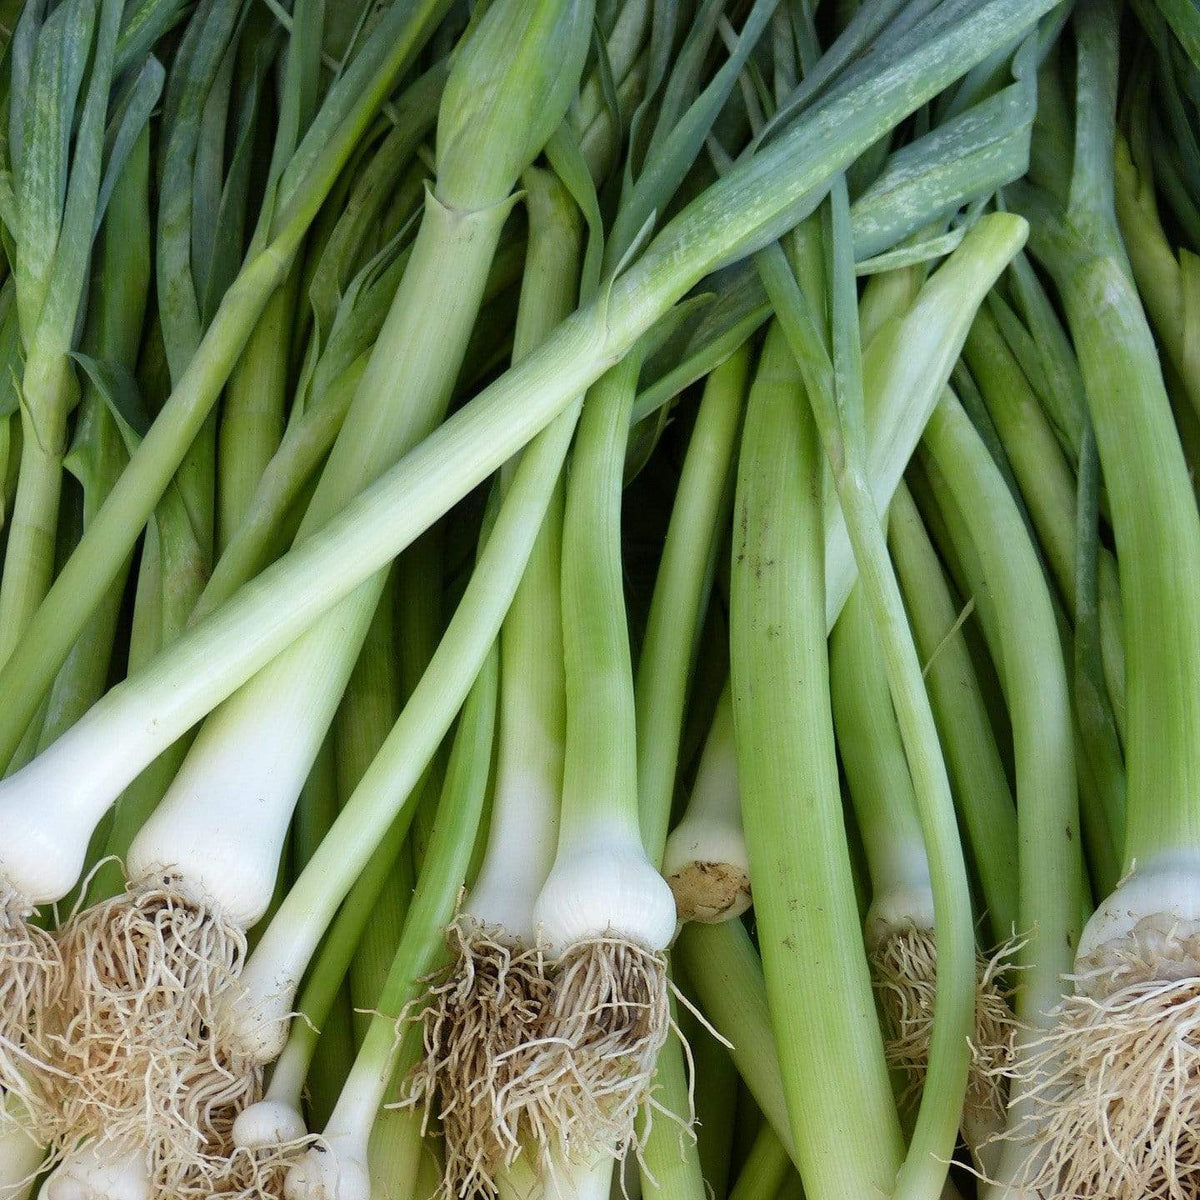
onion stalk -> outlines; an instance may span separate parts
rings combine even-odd
[[[830,665],[833,711],[840,752],[871,875],[872,897],[865,924],[865,940],[883,1020],[888,1061],[905,1083],[900,1106],[910,1110],[924,1083],[935,1004],[938,957],[934,923],[934,902],[923,838],[876,635],[862,594],[855,588],[830,639]],[[987,1170],[981,1151],[1003,1128],[1007,1095],[1003,1073],[1011,1062],[1014,1021],[1004,992],[1003,953],[991,963],[978,955],[974,1023],[970,1038],[971,1064],[962,1116],[963,1132],[981,1170]]]
[[[547,1080],[547,1132],[565,1159],[618,1154],[632,1139],[634,1116],[644,1100],[670,1021],[664,952],[674,935],[676,914],[670,890],[647,856],[640,831],[633,676],[624,610],[620,555],[620,520],[625,450],[641,358],[635,351],[598,383],[586,402],[571,464],[564,512],[562,564],[563,641],[566,688],[566,727],[561,808],[556,856],[534,906],[535,919],[557,959],[555,988],[542,1036],[548,1041],[536,1068]]]
[[[283,1194],[290,1200],[368,1200],[372,1193],[368,1162],[370,1134],[394,1077],[406,1073],[416,1055],[416,1028],[410,1025],[403,1035],[405,1007],[417,998],[421,980],[435,961],[445,924],[464,880],[484,802],[491,760],[497,689],[497,654],[491,653],[464,707],[439,805],[441,812],[393,963],[366,1036],[319,1143],[289,1169]]]
[[[601,298],[562,325],[540,350],[509,372],[319,533],[314,534],[127,684],[115,689],[63,738],[0,789],[8,837],[0,854],[0,870],[18,898],[10,911],[63,894],[74,882],[92,827],[114,795],[154,754],[282,649],[322,611],[355,586],[543,426],[613,362],[686,288],[724,259],[747,252],[771,221],[794,220],[798,205],[812,204],[811,191],[900,117],[994,46],[1003,44],[1045,7],[1039,0],[1014,5],[992,2],[960,22],[938,25],[922,45],[909,46],[905,62],[919,83],[888,74],[861,78],[813,109],[805,121],[789,128],[681,213]],[[232,352],[225,339],[288,266],[277,245],[262,252],[230,291],[164,421],[157,422],[96,522],[87,554],[77,555],[55,584],[58,599],[41,610],[39,636],[23,643],[17,657],[31,669],[54,658],[53,612],[63,616],[103,577],[109,554],[123,560],[129,544],[119,533],[125,522],[140,525],[171,467],[156,456],[180,434],[194,432],[197,412]],[[347,870],[359,869],[395,811],[391,803],[380,805],[362,828],[374,830],[363,852],[346,856]],[[334,579],[314,569],[321,560],[348,567]],[[320,161],[340,153],[344,138],[341,126]],[[342,99],[346,88],[363,81],[352,72],[340,82]],[[393,53],[403,58],[412,43],[401,38]],[[308,211],[308,199],[296,202],[297,221]],[[86,780],[74,767],[87,761]],[[43,808],[52,796],[56,816]],[[39,819],[30,823],[35,796]],[[152,706],[155,722],[141,719]]]
[[[1178,1187],[1176,1171],[1195,1155],[1197,1113],[1186,1071],[1199,974],[1195,961],[1197,806],[1200,700],[1192,683],[1200,649],[1196,614],[1200,522],[1151,331],[1118,233],[1114,204],[1117,8],[1099,0],[1075,12],[1077,47],[1075,157],[1065,211],[1046,196],[1023,190],[1021,204],[1033,217],[1032,248],[1054,278],[1083,374],[1117,545],[1127,661],[1127,817],[1121,881],[1088,921],[1075,953],[1072,994],[1063,999],[1025,1063],[1031,1110],[1025,1129],[1028,1158],[1013,1187],[1028,1181],[1053,1197],[1089,1190],[1116,1196],[1168,1193]]]
[[[861,937],[841,810],[828,693],[821,563],[823,557],[819,449],[796,364],[778,325],[771,327],[751,392],[739,468],[731,597],[732,688],[743,806],[766,979],[791,1128],[810,1196],[890,1190],[903,1157],[903,1141],[892,1098]],[[801,860],[793,851],[797,845],[810,849]],[[786,523],[771,517],[780,511],[790,514]],[[793,803],[798,787],[808,803]]]
[[[148,1139],[161,1138],[163,1158],[177,1155],[184,1171],[199,1161],[163,1135],[175,1119],[195,1124],[178,1081],[185,1074],[187,1094],[204,1094],[200,1076],[208,1062],[220,1107],[237,1109],[253,1097],[258,1077],[235,1043],[221,1040],[218,997],[242,973],[246,930],[262,917],[271,899],[283,840],[300,787],[328,730],[375,610],[387,572],[378,573],[222,705],[205,723],[162,800],[134,838],[126,857],[131,892],[75,919],[64,937],[78,1015],[68,1031],[76,1057],[88,1061],[88,1037],[112,1037],[92,1011],[142,1011],[144,1020],[120,1029],[122,1047],[133,1063],[150,1059],[163,1081],[139,1073],[135,1098],[147,1086],[154,1103],[136,1103],[116,1078],[104,1135],[117,1142],[125,1135],[113,1108]],[[441,419],[461,359],[500,231],[508,215],[514,174],[536,153],[566,105],[581,66],[588,9],[554,2],[517,20],[494,8],[460,48],[447,83],[440,116],[438,182],[399,289],[297,536],[303,538]],[[160,977],[173,970],[189,980],[184,996],[174,999],[157,988]],[[529,67],[546,62],[545,39],[562,39],[568,51],[538,76]],[[163,1063],[191,1049],[196,1065],[168,1070]],[[432,310],[422,301],[440,288],[455,301]],[[376,398],[394,393],[406,400],[402,416]],[[247,830],[244,795],[254,794],[255,832]],[[139,946],[131,960],[113,962],[119,947]],[[215,1050],[205,1047],[215,1028]],[[498,140],[507,128],[517,136]]]
[[[486,850],[478,875],[447,933],[450,963],[431,987],[423,1015],[424,1055],[412,1082],[412,1096],[439,1118],[446,1147],[446,1185],[455,1195],[477,1178],[487,1180],[511,1168],[531,1132],[522,1116],[523,1095],[515,1085],[524,1067],[523,1045],[539,1030],[551,984],[534,917],[534,903],[553,863],[563,765],[564,691],[560,588],[562,486],[551,495],[545,520],[500,632],[500,706],[496,778]],[[580,222],[572,200],[554,176],[534,168],[523,176],[531,233],[514,345],[514,359],[528,353],[572,309],[578,289]]]
[[[1019,1025],[1016,1045],[1018,1063],[1061,999],[1062,979],[1078,943],[1082,897],[1073,729],[1063,654],[1046,580],[1012,495],[960,405],[947,392],[931,419],[922,442],[922,463],[933,477],[935,494],[951,528],[964,531],[954,539],[958,556],[972,560],[971,577],[979,581],[974,590],[1012,719],[1016,780],[1019,889],[1016,1010]],[[1001,1147],[997,1175],[1004,1180],[1021,1168],[1026,1147],[1010,1138]],[[1028,1119],[1030,1101],[1018,1077],[1012,1084],[1007,1133]]]

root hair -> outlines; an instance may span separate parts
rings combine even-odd
[[[872,952],[872,975],[882,1014],[888,1063],[907,1080],[901,1103],[914,1104],[923,1087],[933,1026],[936,985],[937,953],[933,932],[909,925],[891,930]],[[1009,942],[990,957],[977,956],[975,1013],[971,1042],[971,1060],[962,1122],[968,1129],[1002,1130],[1008,1095],[1008,1080],[1014,1058],[1016,1023],[1004,982],[1018,943]]]
[[[1101,1197],[1117,1200],[1193,1200],[1200,1195],[1200,978],[1193,973],[1180,977],[1179,965],[1195,959],[1195,940],[1156,936],[1144,941],[1135,934],[1116,955],[1109,951],[1106,963],[1075,978],[1077,993],[1064,999],[1052,1028],[1027,1044],[1021,1065],[1012,1075],[1022,1084],[1027,1114],[1007,1135],[1030,1146],[1021,1186],[1048,1200]]]
[[[596,1153],[620,1154],[635,1146],[634,1120],[639,1110],[649,1103],[652,1081],[659,1054],[673,1027],[665,956],[624,938],[610,934],[573,945],[558,959],[555,991],[540,1043],[527,1047],[528,1063],[516,1087],[539,1145],[566,1160]]]
[[[255,1064],[230,1055],[214,1042],[213,1031],[220,1000],[237,982],[248,949],[243,930],[187,899],[169,877],[159,877],[72,917],[59,939],[67,976],[52,1037],[57,1061],[72,1078],[59,1097],[57,1131],[62,1139],[88,1137],[120,1144],[148,1145],[156,1188],[167,1195],[214,1183],[225,1157],[221,1148],[237,1114],[261,1095],[261,1072]]]
[[[424,1005],[413,1019],[422,1022],[423,1055],[408,1079],[404,1103],[424,1106],[423,1132],[435,1115],[441,1124],[445,1149],[444,1184],[448,1195],[495,1194],[495,1174],[514,1162],[531,1130],[520,1080],[527,1065],[528,1045],[541,1036],[553,993],[553,983],[542,947],[525,947],[503,929],[461,915],[445,930],[451,965],[429,979]]]
[[[212,1178],[192,1175],[184,1183],[179,1195],[197,1200],[282,1200],[287,1172],[303,1154],[321,1141],[315,1134],[271,1146],[250,1148],[229,1146],[218,1171]]]
[[[46,1024],[49,1014],[58,1007],[65,982],[62,956],[53,936],[30,921],[34,909],[0,890],[0,1086],[0,1124],[0,1131],[12,1124],[31,1131],[41,1131],[52,1117],[58,1085],[66,1080],[62,1071],[52,1064],[53,1050]]]

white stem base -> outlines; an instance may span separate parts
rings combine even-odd
[[[561,951],[572,945],[612,934],[633,941],[658,952],[669,946],[676,929],[675,902],[668,884],[649,861],[639,841],[601,835],[597,838],[580,837],[577,848],[561,849],[535,907],[537,924],[552,948]]]
[[[358,1135],[334,1134],[308,1151],[287,1173],[284,1188],[285,1200],[371,1200],[371,1190],[367,1141]]]
[[[44,1157],[44,1148],[27,1132],[15,1126],[0,1125],[0,1200],[24,1200],[30,1193],[39,1167]]]
[[[1128,952],[1133,939],[1146,951],[1154,952],[1171,943],[1171,952],[1158,955],[1162,980],[1200,976],[1200,853],[1180,851],[1159,856],[1150,862],[1136,865],[1133,871],[1096,910],[1083,930],[1076,958],[1076,991],[1084,995],[1105,994],[1105,979],[1117,959]],[[1184,949],[1192,942],[1196,949]]]
[[[150,1200],[152,1190],[145,1149],[119,1151],[114,1148],[89,1143],[78,1151],[68,1156],[49,1178],[43,1190],[46,1200]]]

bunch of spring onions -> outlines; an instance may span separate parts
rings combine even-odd
[[[0,0],[0,1200],[547,1200],[789,1198],[1192,1200],[1200,1194],[1200,15],[1183,0],[144,0]]]

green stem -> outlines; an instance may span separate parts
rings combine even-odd
[[[948,777],[915,647],[867,476],[856,295],[844,183],[835,183],[832,224],[833,362],[821,357],[822,344],[805,322],[807,309],[783,253],[759,255],[760,272],[801,370],[845,520],[859,575],[882,646],[890,690],[913,785],[932,882],[938,952],[936,1017],[931,1035],[926,1081],[916,1126],[896,1184],[896,1196],[936,1196],[945,1184],[947,1164],[954,1148],[966,1086],[975,992],[975,945],[969,891]],[[1005,263],[1024,238],[1024,228],[997,226],[989,232],[1008,250]],[[839,355],[839,341],[850,348]]]
[[[910,888],[919,902],[930,887],[929,872],[908,767],[892,704],[882,652],[863,587],[854,588],[830,639],[829,662],[832,707],[837,739],[856,820],[867,857],[873,896],[882,900]],[[910,913],[896,912],[896,918],[919,919],[920,908]]]
[[[692,1111],[691,1090],[694,1082],[689,1073],[690,1063],[685,1062],[683,1045],[677,1037],[670,1037],[660,1052],[653,1081],[655,1106],[662,1108],[655,1113],[639,1158],[643,1196],[664,1200],[704,1200],[708,1194],[697,1144],[683,1129]],[[639,1132],[645,1135],[647,1117],[644,1111],[638,1117]]]
[[[1200,414],[1200,361],[1193,326],[1197,318],[1194,307],[1200,287],[1200,259],[1184,246],[1174,251],[1160,222],[1154,191],[1154,181],[1148,169],[1140,172],[1123,137],[1118,136],[1115,157],[1116,212],[1138,289],[1168,356],[1178,375],[1194,412]]]
[[[349,798],[386,739],[401,708],[399,667],[394,624],[394,588],[388,585],[375,612],[335,721],[337,784],[338,796]],[[396,836],[385,837],[380,849],[392,867],[376,900],[372,919],[362,930],[349,970],[349,992],[354,1009],[355,1037],[360,1044],[370,1019],[369,1012],[377,1001],[402,930],[413,883],[412,857],[396,844]],[[435,574],[424,579],[426,590],[436,593],[440,577]],[[422,648],[405,641],[406,660]],[[374,874],[370,863],[363,875]]]
[[[892,1095],[863,947],[843,823],[829,704],[822,575],[824,545],[819,486],[821,467],[815,428],[807,416],[798,369],[779,326],[770,329],[749,401],[739,469],[731,592],[732,678],[744,820],[775,1040],[799,1162],[812,1199],[891,1192],[903,1158],[903,1144]]]
[[[889,543],[924,670],[934,714],[989,918],[992,944],[1000,944],[1018,931],[1017,860],[1017,810],[964,634],[956,628],[960,618],[935,550],[906,485],[901,483],[893,498],[889,523]]]
[[[1126,750],[1128,801],[1123,867],[1144,866],[1161,852],[1200,848],[1200,695],[1191,682],[1200,670],[1200,521],[1153,338],[1126,263],[1112,208],[1116,16],[1109,4],[1093,4],[1080,21],[1079,110],[1076,170],[1068,213],[1054,212],[1030,196],[1034,225],[1031,246],[1055,280],[1079,358],[1105,479],[1119,564],[1128,681]]]
[[[641,356],[632,352],[597,383],[584,407],[571,464],[564,511],[562,567],[563,642],[566,684],[566,739],[558,852],[589,844],[598,826],[619,829],[640,841],[637,770],[637,737],[633,682],[621,560],[621,508],[625,454]]]
[[[139,575],[138,586],[153,589],[146,595],[135,596],[135,603],[158,610],[144,633],[157,641],[138,646],[138,655],[153,655],[173,645],[184,633],[207,576],[208,560],[194,536],[192,524],[179,489],[171,487],[162,498],[153,518],[154,536],[152,546],[156,561],[153,569]],[[94,874],[88,898],[91,903],[120,893],[125,885],[123,860],[139,830],[161,801],[187,755],[195,733],[189,731],[169,745],[130,784],[116,800],[105,844],[105,856],[111,859]],[[134,658],[131,646],[130,674],[144,664]],[[148,538],[142,553],[152,544]]]
[[[965,344],[964,356],[982,393],[1058,587],[1073,618],[1076,610],[1075,549],[1075,480],[1052,429],[1018,363],[1006,345],[995,320],[985,307],[980,311]],[[1124,718],[1125,665],[1116,563],[1105,550],[1099,567],[1102,592],[1101,631],[1103,660],[1115,717]]]
[[[702,1181],[712,1196],[721,1196],[727,1193],[732,1163],[732,1156],[738,1086],[737,1070],[727,1048],[689,1012],[677,1007],[677,1014],[694,1063],[692,1077],[695,1102],[697,1148]],[[676,955],[671,963],[676,983],[680,983],[681,961]]]
[[[420,993],[422,977],[432,969],[443,946],[443,929],[450,919],[465,876],[485,798],[492,755],[498,679],[498,655],[493,651],[488,655],[463,710],[439,805],[442,810],[393,961],[366,1035],[325,1132],[347,1127],[369,1131],[394,1076],[400,1079],[411,1064],[419,1037],[415,1028],[409,1027],[397,1058],[396,1022],[407,1006]]]
[[[250,510],[264,471],[281,444],[288,382],[287,372],[296,297],[296,272],[294,268],[288,280],[272,294],[231,376],[221,410],[218,433],[216,494],[217,554],[222,553]]]
[[[135,367],[142,333],[150,278],[149,173],[149,132],[140,135],[113,189],[98,240],[88,327],[83,340],[87,352],[102,360],[119,363],[131,370]],[[39,748],[45,748],[81,716],[103,692],[108,680],[109,669],[129,565],[127,561],[68,655],[54,681],[41,730]],[[76,426],[76,439],[87,458],[82,471],[84,529],[88,527],[127,463],[127,455],[112,415],[94,382],[87,380]]]
[[[665,540],[637,670],[635,699],[638,753],[637,773],[643,839],[652,862],[660,861],[668,830],[678,767],[679,744],[696,647],[731,495],[730,478],[740,429],[750,364],[749,347],[743,345],[709,376],[693,428]]]
[[[444,628],[442,588],[431,588],[423,581],[434,578],[444,582],[444,529],[436,525],[420,538],[401,556],[396,574],[396,614],[403,652],[400,656],[400,685],[405,705],[415,691],[436,650]],[[419,874],[425,850],[431,835],[439,795],[438,764],[436,760],[430,764],[417,787],[418,794],[413,815],[409,843],[413,869]]]
[[[542,526],[501,631],[501,710],[494,795],[484,855],[467,904],[468,912],[482,921],[503,926],[512,938],[534,940],[532,905],[550,869],[555,852],[562,785],[566,711],[561,595],[564,487],[560,479],[552,493]],[[533,167],[523,175],[529,224],[528,249],[514,336],[514,359],[530,354],[573,308],[580,288],[581,222],[578,209],[558,177]],[[501,488],[508,492],[520,457],[501,468]]]
[[[294,505],[301,501],[305,486],[309,485],[333,443],[364,373],[369,355],[365,353],[356,358],[300,416],[289,423],[278,449],[264,468],[251,501],[217,561],[195,610],[194,621],[214,610],[267,564],[286,540],[285,523]]]
[[[793,1167],[786,1149],[769,1124],[764,1124],[760,1130],[729,1194],[731,1200],[773,1200]]]
[[[28,354],[21,384],[22,405],[21,412],[22,439],[18,483],[11,514],[0,587],[0,663],[5,663],[24,635],[50,586],[53,576],[68,415],[77,400],[79,390],[70,361],[64,353],[46,352],[35,345]]]
[[[731,1043],[730,1056],[766,1120],[793,1160],[797,1161],[775,1042],[762,965],[749,935],[740,920],[714,924],[686,923],[678,940],[676,953],[685,967],[708,1020]]]
[[[978,597],[1012,716],[1017,778],[1019,893],[1019,932],[1025,940],[1017,951],[1016,1009],[1026,1041],[1052,1021],[1081,932],[1081,867],[1072,721],[1064,663],[1053,606],[1042,570],[1011,494],[965,413],[947,392],[927,427],[923,445],[935,491],[942,493],[968,527],[986,587]],[[1020,1142],[1004,1147],[1001,1178],[1017,1178],[1029,1148]],[[1028,1117],[1029,1104],[1016,1085],[1010,1106],[1009,1127]]]
[[[311,1128],[323,1128],[343,1086],[355,1048],[351,994],[343,982],[344,970],[337,988],[318,1017],[307,1014],[318,1025],[319,1033],[314,1032],[311,1060],[305,1073],[307,1110]],[[292,830],[293,860],[297,871],[302,870],[336,818],[338,806],[337,759],[331,737],[327,738],[315,762],[302,792]],[[295,1025],[307,1025],[302,1019]]]
[[[1089,784],[1099,795],[1110,852],[1107,859],[1114,868],[1096,878],[1097,885],[1105,895],[1119,884],[1120,851],[1125,839],[1126,780],[1124,760],[1114,717],[1104,685],[1103,667],[1100,568],[1108,559],[1100,541],[1100,462],[1091,423],[1086,425],[1080,451],[1077,495],[1076,616],[1074,643],[1074,699],[1083,752],[1079,758],[1090,778]],[[1093,855],[1091,865],[1094,876],[1098,865]]]

